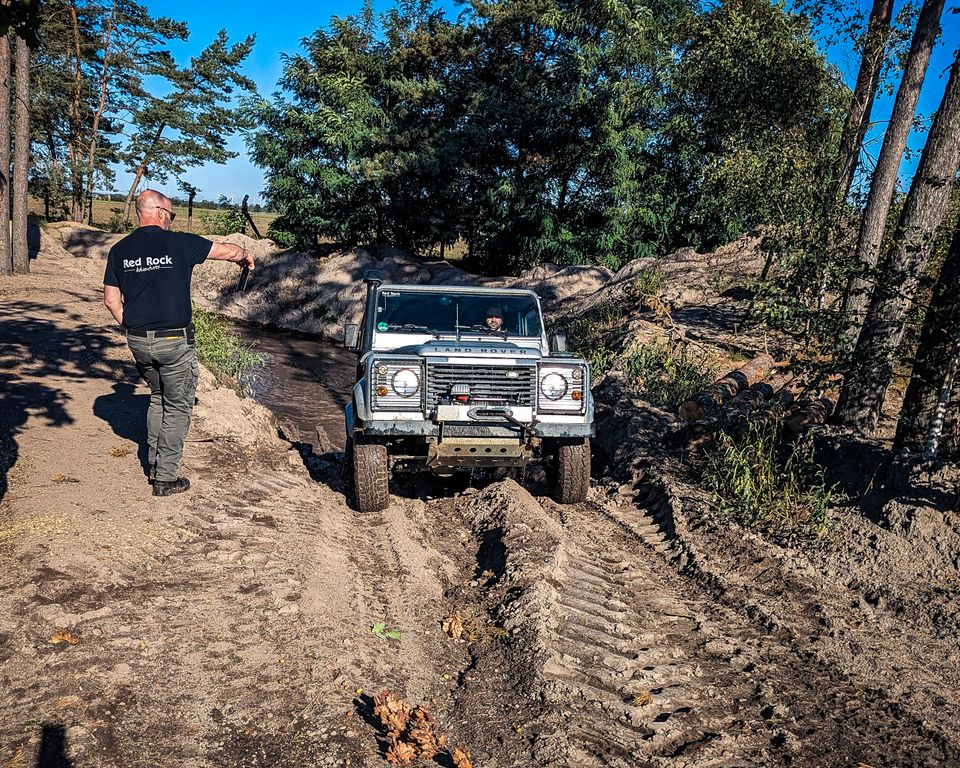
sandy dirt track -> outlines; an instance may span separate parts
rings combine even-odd
[[[830,654],[809,637],[819,617],[779,615],[784,606],[803,606],[788,586],[779,604],[763,572],[749,573],[735,544],[681,520],[667,488],[624,460],[615,477],[598,477],[588,503],[564,508],[546,499],[535,476],[523,488],[509,478],[478,487],[423,480],[400,483],[388,511],[363,518],[347,505],[336,454],[303,455],[281,439],[267,410],[204,377],[185,455],[185,472],[195,484],[187,495],[152,498],[140,462],[147,391],[136,382],[125,345],[100,304],[100,261],[39,259],[29,277],[0,280],[0,640],[0,766],[385,766],[384,737],[372,715],[371,694],[389,686],[434,712],[450,742],[470,749],[476,766],[731,766],[959,766],[955,641],[926,632],[923,662],[941,666],[892,692],[861,655]],[[468,639],[452,640],[439,623],[456,612],[472,627]],[[377,621],[400,631],[399,641],[369,631]],[[731,561],[701,546],[707,533]],[[877,664],[886,665],[892,651],[876,644]],[[820,623],[825,636],[837,626]]]

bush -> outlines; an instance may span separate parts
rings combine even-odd
[[[722,432],[718,434],[716,448],[707,455],[702,477],[707,488],[713,492],[713,503],[721,514],[731,517],[745,527],[755,527],[780,540],[790,541],[803,536],[822,536],[829,531],[828,509],[834,492],[825,485],[822,467],[816,463],[812,440],[807,436],[791,446],[781,441],[781,426],[779,422],[758,423],[752,421],[744,435],[732,436]]]
[[[694,355],[686,344],[673,349],[662,342],[649,342],[636,345],[625,356],[623,362],[624,371],[629,379],[651,402],[659,404],[678,404],[691,397],[712,382],[716,375],[716,367],[703,356]]]
[[[614,315],[612,309],[605,306],[589,317],[580,317],[572,319],[563,324],[562,329],[567,335],[571,351],[582,356],[590,363],[591,377],[595,379],[604,374],[611,368],[616,358],[616,351],[609,346],[607,337],[623,317]]]
[[[199,216],[204,230],[207,234],[224,236],[236,233],[244,233],[246,228],[246,220],[241,210],[234,208],[225,208],[212,212],[202,211]]]
[[[119,209],[114,209],[110,218],[107,223],[107,230],[111,233],[115,234],[126,233],[131,230],[131,225],[126,220]]]
[[[268,231],[266,236],[274,242],[278,247],[285,248],[289,248],[295,246],[298,240],[295,233],[281,229],[276,229],[271,227]]]
[[[217,375],[231,377],[241,388],[244,381],[250,382],[253,378],[253,369],[262,364],[263,356],[254,352],[254,345],[245,342],[222,320],[212,313],[193,307],[193,318],[196,329],[196,339],[197,353],[199,360]]]

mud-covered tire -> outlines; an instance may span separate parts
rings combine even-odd
[[[587,497],[590,485],[590,442],[588,438],[575,443],[561,443],[557,447],[552,474],[551,495],[558,502],[562,504],[569,504],[583,502]]]
[[[359,512],[364,513],[376,512],[386,508],[389,502],[389,468],[387,448],[383,445],[371,443],[354,443],[352,447],[353,459],[353,483],[356,506]]]

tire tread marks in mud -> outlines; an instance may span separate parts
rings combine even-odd
[[[590,439],[585,439],[581,442],[560,444],[557,448],[556,467],[552,495],[557,502],[564,504],[580,503],[586,499],[590,485]]]
[[[381,444],[353,442],[353,461],[355,498],[358,510],[362,513],[376,512],[385,509],[389,503],[389,469],[387,447]]]

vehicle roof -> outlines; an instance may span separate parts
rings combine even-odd
[[[538,293],[530,289],[501,288],[482,286],[451,286],[407,284],[382,284],[377,287],[377,291],[390,290],[412,290],[424,292],[449,293],[472,294],[480,294],[519,295],[530,296],[539,299]]]

